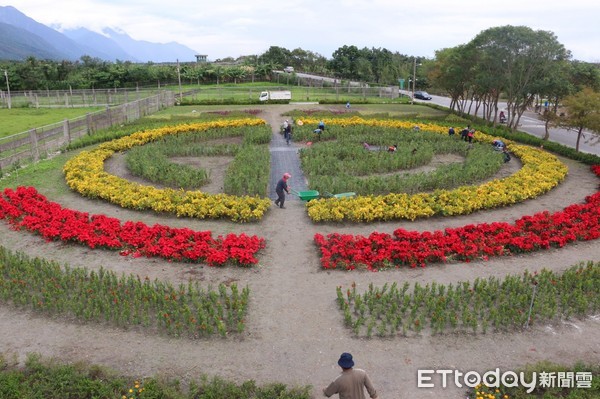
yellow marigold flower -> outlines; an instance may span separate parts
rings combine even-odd
[[[142,210],[148,209],[158,212],[169,212],[183,217],[212,218],[228,218],[234,221],[244,222],[261,218],[270,205],[269,198],[241,197],[225,195],[211,195],[199,192],[186,192],[182,190],[160,189],[130,182],[104,172],[104,162],[116,152],[126,150],[137,145],[142,145],[167,135],[188,132],[195,132],[220,127],[255,126],[264,124],[264,120],[258,119],[247,118],[243,119],[205,122],[165,127],[137,133],[101,144],[94,151],[84,151],[66,163],[63,169],[67,184],[74,190],[87,197],[104,199],[123,207]],[[201,201],[190,205],[196,198]]]
[[[460,187],[454,190],[438,190],[431,194],[418,194],[406,197],[402,205],[398,206],[399,194],[391,194],[384,196],[369,196],[365,202],[361,196],[338,202],[333,199],[324,199],[307,203],[309,217],[314,221],[340,221],[369,222],[375,220],[414,219],[436,215],[458,215],[471,213],[479,210],[509,205],[541,195],[553,188],[565,178],[568,170],[555,156],[536,148],[515,144],[509,140],[505,140],[510,149],[523,162],[523,168],[513,175],[503,179],[493,181],[477,186]],[[404,128],[412,128],[416,123],[408,121],[376,120],[353,117],[351,118],[331,118],[326,120],[326,124],[345,126],[359,125]],[[430,124],[417,124],[421,129],[447,135],[447,127]],[[494,137],[476,131],[478,141],[492,142]],[[319,122],[313,118],[307,118],[304,122],[311,124]]]

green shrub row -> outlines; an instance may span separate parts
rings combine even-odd
[[[393,192],[410,194],[438,189],[448,189],[463,185],[481,181],[492,176],[499,171],[503,163],[502,155],[490,146],[477,143],[471,146],[455,137],[442,136],[431,132],[360,126],[345,127],[339,126],[329,126],[321,135],[320,140],[300,152],[302,167],[308,179],[310,188],[322,192],[355,192],[360,195],[385,194]],[[439,166],[431,172],[410,173],[410,169],[429,164],[435,155],[454,154],[464,157],[464,161]],[[301,126],[295,129],[294,135],[301,140],[317,139],[310,127]],[[393,144],[398,144],[398,151],[391,153],[386,150]],[[364,148],[362,143],[368,143],[370,150]]]
[[[126,160],[127,167],[132,174],[142,177],[154,183],[165,185],[173,188],[192,189],[199,189],[210,181],[211,176],[208,170],[183,164],[178,164],[171,161],[170,157],[195,157],[226,156],[232,157],[232,161],[227,169],[223,189],[225,193],[233,195],[266,195],[269,172],[269,154],[267,146],[271,138],[271,131],[267,125],[250,127],[211,129],[196,134],[190,133],[168,136],[158,141],[142,146],[134,147],[127,153]],[[239,137],[239,144],[231,143],[227,144],[210,142],[214,140]]]
[[[309,399],[311,386],[289,388],[282,383],[274,383],[258,386],[255,381],[249,380],[240,384],[217,377],[210,378],[205,375],[198,380],[184,383],[177,379],[156,376],[137,380],[117,374],[114,370],[99,366],[82,363],[64,364],[52,359],[45,359],[37,354],[29,354],[23,367],[19,367],[16,361],[0,354],[0,397],[4,399],[140,399],[271,399]]]
[[[104,323],[120,327],[136,328],[163,333],[174,336],[198,337],[218,335],[224,337],[231,333],[240,333],[244,330],[249,297],[249,288],[243,288],[240,292],[234,283],[229,287],[220,284],[217,289],[203,290],[196,281],[175,286],[156,280],[142,279],[137,275],[120,276],[109,270],[90,271],[84,268],[62,268],[58,263],[38,258],[31,258],[20,252],[14,253],[0,246],[0,300],[8,304],[46,314],[73,317],[84,322]]]
[[[264,145],[258,146],[246,145],[239,150],[226,172],[224,180],[224,192],[228,194],[239,195],[259,196],[263,197],[267,196],[270,172],[270,154],[268,146]]]
[[[546,270],[536,273],[525,272],[521,275],[510,275],[500,279],[493,277],[445,285],[433,283],[422,286],[417,282],[411,287],[407,281],[401,288],[395,283],[378,288],[370,284],[368,290],[362,294],[357,293],[355,284],[344,292],[342,287],[337,287],[337,299],[347,327],[352,329],[356,336],[395,336],[400,333],[405,336],[418,334],[428,327],[433,335],[451,331],[485,333],[491,329],[495,331],[510,331],[522,329],[527,324],[552,321],[558,318],[582,317],[600,310],[600,262],[574,265],[561,274]]]

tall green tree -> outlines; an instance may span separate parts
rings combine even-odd
[[[590,88],[586,88],[581,91],[565,98],[563,104],[565,111],[564,115],[561,119],[560,125],[565,128],[575,130],[577,134],[576,147],[576,151],[579,151],[580,143],[582,137],[585,129],[589,130],[595,137],[589,139],[598,142],[600,131],[600,93],[595,91]]]
[[[333,53],[332,58],[329,62],[328,66],[335,76],[342,78],[353,79],[358,79],[358,72],[357,68],[362,55],[359,49],[353,45],[349,46],[345,45],[339,48]]]
[[[572,64],[564,60],[565,61],[552,63],[546,74],[538,79],[534,82],[532,91],[538,94],[539,98],[546,98],[551,105],[549,109],[545,109],[542,114],[541,118],[545,125],[545,133],[542,139],[549,140],[549,127],[557,123],[559,118],[558,113],[558,106],[565,97],[575,92],[575,87],[569,77],[572,76]],[[536,109],[540,109],[540,105],[536,105]]]
[[[498,109],[498,101],[501,93],[505,94],[509,116],[509,126],[515,129],[522,114],[533,102],[536,95],[535,85],[536,81],[543,78],[554,67],[554,63],[568,59],[570,54],[551,32],[540,30],[536,31],[524,26],[512,26],[508,25],[488,29],[477,35],[472,41],[476,51],[476,79],[480,96],[485,96],[485,106],[497,113]]]
[[[290,50],[281,47],[275,46],[271,46],[266,52],[259,56],[258,61],[260,63],[266,63],[274,65],[276,69],[279,69],[289,65],[293,60]]]
[[[461,45],[456,47],[443,49],[436,52],[436,61],[432,66],[430,74],[434,86],[444,91],[450,96],[451,100],[450,109],[465,113],[465,108],[469,94],[469,90],[472,84],[474,58],[473,54],[474,50],[473,46],[465,45]]]

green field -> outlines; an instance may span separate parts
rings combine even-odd
[[[44,126],[64,121],[66,119],[70,119],[78,117],[103,109],[102,107],[94,107],[90,108],[41,108],[37,109],[27,108],[16,108],[8,109],[4,108],[0,109],[0,138],[23,132],[30,129]]]
[[[450,113],[446,110],[434,108],[427,105],[415,104],[361,104],[353,107],[353,110],[359,112],[363,115],[384,114],[394,117],[425,119],[433,119],[437,120],[445,117]],[[260,104],[246,104],[244,105],[185,105],[172,107],[155,113],[149,116],[149,118],[169,118],[170,115],[177,116],[198,117],[200,113],[222,111],[226,110],[231,111],[260,110],[278,105]],[[333,104],[328,107],[331,109],[344,109],[344,104]],[[306,110],[306,106],[298,107]],[[261,117],[260,113],[256,116]]]

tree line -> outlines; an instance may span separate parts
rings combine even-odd
[[[406,55],[383,48],[359,48],[353,45],[345,45],[335,50],[330,60],[317,53],[299,48],[291,50],[272,45],[264,54],[222,59],[214,63],[150,63],[142,64],[125,61],[112,62],[86,56],[77,61],[42,60],[30,57],[23,61],[0,61],[0,71],[6,70],[12,90],[44,90],[90,88],[122,88],[172,83],[179,80],[191,84],[237,83],[244,81],[263,81],[271,79],[272,71],[291,66],[297,71],[357,81],[387,85],[398,85],[401,78],[408,88],[414,76],[416,88],[424,90],[431,89],[450,95],[454,101],[452,106],[460,109],[466,98],[477,98],[482,105],[494,103],[494,99],[507,95],[515,115],[534,96],[558,99],[587,87],[600,90],[600,70],[598,65],[570,60],[571,56],[552,32],[534,30],[521,26],[503,26],[483,31],[466,44],[437,51],[433,59]],[[0,90],[6,89],[6,82],[1,82]]]
[[[509,128],[516,128],[524,111],[534,105],[542,112],[547,124],[559,124],[562,112],[558,107],[564,100],[577,94],[589,100],[600,92],[600,65],[572,60],[571,54],[551,31],[534,30],[528,27],[507,25],[484,30],[468,43],[436,51],[434,59],[406,55],[383,48],[359,48],[352,45],[345,45],[337,49],[329,59],[317,53],[298,48],[293,50],[272,46],[263,54],[224,59],[214,63],[152,63],[110,62],[86,56],[75,62],[65,61],[39,60],[31,57],[23,61],[0,61],[0,71],[5,70],[11,90],[45,90],[91,88],[123,88],[157,86],[176,83],[197,84],[231,83],[272,80],[274,71],[291,65],[297,71],[362,82],[397,86],[402,79],[409,89],[414,78],[416,89],[429,89],[452,98],[451,109],[470,114],[482,110],[487,120],[496,121],[505,102]],[[585,117],[595,119],[597,113],[587,110]],[[7,90],[7,81],[0,83],[0,90]]]
[[[317,53],[301,49],[290,50],[272,45],[264,54],[222,59],[213,63],[133,63],[129,61],[121,61],[111,62],[88,56],[83,56],[77,61],[60,61],[39,59],[29,57],[23,61],[0,61],[0,73],[6,70],[11,90],[17,91],[32,90],[61,90],[91,88],[126,88],[152,86],[177,83],[179,79],[185,84],[206,84],[235,83],[253,81],[270,81],[273,77],[272,70],[281,70],[287,66],[293,66],[297,71],[357,81],[387,85],[398,85],[398,79],[403,78],[407,81],[412,78],[412,67],[415,57],[390,52],[386,49],[374,48],[360,48],[345,45],[334,52],[332,59],[328,59]],[[419,72],[419,80],[422,87],[427,87],[427,77]],[[1,81],[0,90],[7,90],[6,81]]]

